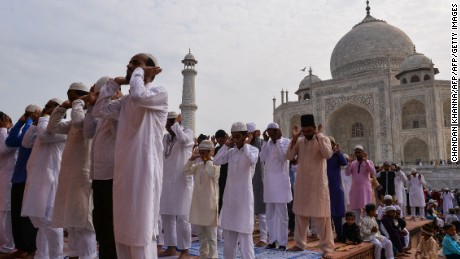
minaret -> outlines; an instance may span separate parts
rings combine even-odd
[[[194,67],[198,62],[195,58],[191,53],[189,48],[189,52],[182,61],[184,65],[184,69],[182,71],[183,77],[184,75],[183,81],[182,104],[178,107],[181,109],[182,119],[182,124],[185,128],[193,130],[195,137],[195,113],[198,107],[195,102],[195,78],[197,73]]]

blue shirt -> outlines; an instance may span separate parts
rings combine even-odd
[[[33,123],[32,119],[28,118],[25,123],[18,121],[11,129],[8,136],[5,141],[5,144],[10,147],[19,147],[17,159],[11,181],[13,183],[25,183],[27,176],[27,171],[26,166],[32,149],[22,147],[21,143],[24,136],[26,132]]]
[[[460,246],[450,235],[446,234],[442,242],[442,246],[443,252],[445,255],[455,254],[460,255]]]
[[[338,152],[334,152],[331,158],[327,160],[327,171],[329,191],[330,197],[331,215],[334,217],[345,217],[345,202],[344,191],[342,186],[341,171],[341,166],[345,166],[349,163],[340,151]]]

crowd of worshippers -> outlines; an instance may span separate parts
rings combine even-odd
[[[26,107],[23,115],[14,123],[8,115],[0,112],[0,258],[63,258],[64,232],[68,235],[68,258],[153,258],[169,256],[189,257],[193,234],[199,238],[201,258],[217,258],[217,241],[223,242],[223,258],[235,258],[238,247],[242,258],[255,258],[254,246],[295,252],[307,249],[307,235],[317,239],[324,258],[332,258],[336,241],[351,244],[367,241],[375,244],[375,258],[380,258],[382,248],[387,258],[409,256],[409,236],[404,219],[406,203],[415,219],[417,211],[421,219],[433,219],[433,227],[425,230],[427,237],[416,256],[438,249],[431,241],[444,223],[445,230],[442,244],[445,257],[458,254],[454,224],[458,227],[458,210],[451,211],[454,195],[449,191],[426,193],[424,177],[414,168],[407,177],[396,165],[384,164],[382,169],[376,168],[361,145],[355,146],[353,155],[343,154],[334,138],[323,133],[324,129],[311,114],[301,115],[301,125],[293,126],[290,139],[283,137],[278,124],[270,123],[260,131],[254,123],[234,122],[229,133],[219,129],[211,138],[202,134],[195,140],[193,130],[182,127],[182,115],[168,111],[168,94],[166,88],[153,85],[154,78],[162,71],[154,55],[141,53],[132,57],[127,66],[126,76],[102,77],[90,88],[80,82],[72,83],[67,91],[68,100],[50,99],[43,108],[33,104]],[[252,236],[257,221],[260,239],[255,245]],[[129,85],[129,95],[121,94],[122,85]],[[294,236],[294,245],[288,248],[289,234]],[[441,214],[440,207],[451,214]],[[409,189],[407,200],[404,185]]]

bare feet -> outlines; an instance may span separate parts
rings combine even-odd
[[[324,252],[322,259],[323,258],[328,259],[332,259],[333,258],[332,253],[328,252]]]
[[[297,246],[294,246],[286,250],[287,251],[289,252],[293,252],[304,251],[303,249]]]
[[[158,256],[165,251],[166,250],[164,250],[162,245],[157,245],[157,256]]]
[[[179,254],[176,251],[175,247],[173,247],[169,246],[167,249],[157,255],[160,257],[172,256],[176,256]]]
[[[189,254],[189,250],[187,249],[183,250],[182,250],[179,257],[177,258],[180,259],[188,259],[195,258]]]

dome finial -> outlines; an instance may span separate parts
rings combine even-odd
[[[366,6],[367,16],[371,15],[370,14],[370,11],[369,2],[368,0],[366,2],[367,8]]]
[[[414,53],[416,53],[416,45],[414,43]]]
[[[189,53],[191,53],[191,49],[189,47]]]
[[[312,74],[312,69],[310,65],[309,72],[310,77]]]

